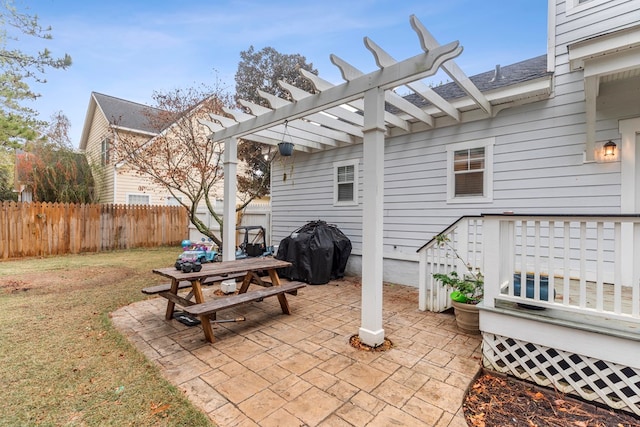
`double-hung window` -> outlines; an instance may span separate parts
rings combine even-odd
[[[127,204],[132,205],[149,205],[150,203],[150,196],[145,194],[128,194],[127,197]]]
[[[480,140],[453,144],[447,147],[447,198],[449,203],[479,203],[492,201],[493,183],[493,153],[494,137]]]
[[[351,160],[334,163],[333,167],[334,171],[334,206],[342,206],[357,205],[358,191],[358,161],[356,158],[355,160]]]
[[[104,137],[101,142],[101,163],[102,165],[106,165],[110,163],[110,157],[111,145],[110,138],[106,137]]]
[[[167,206],[180,206],[181,204],[182,198],[181,196],[177,197],[171,196],[172,195],[168,196],[167,197]]]

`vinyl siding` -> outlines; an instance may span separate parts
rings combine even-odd
[[[116,180],[116,196],[113,203],[120,204],[128,204],[128,194],[149,195],[149,200],[151,205],[167,205],[167,198],[170,194],[167,190],[155,184],[148,178],[138,175],[125,166],[118,169]]]
[[[109,130],[108,122],[100,110],[96,108],[90,124],[90,130],[85,151],[88,163],[91,165],[95,183],[97,201],[101,203],[113,203],[114,197],[113,193],[114,189],[114,169],[113,164],[101,165],[101,155],[102,141],[105,135],[107,135]]]

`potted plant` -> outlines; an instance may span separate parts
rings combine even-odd
[[[278,144],[278,149],[281,156],[287,157],[292,155],[293,154],[294,144],[291,142],[287,142],[283,141]]]
[[[455,270],[448,273],[434,273],[433,278],[452,290],[450,295],[455,314],[457,326],[464,331],[473,334],[479,334],[479,311],[477,305],[483,298],[483,291],[484,279],[482,274],[479,270],[475,269],[462,259],[447,237],[443,235],[439,235],[435,238],[439,245],[446,245],[450,247],[455,255],[465,266],[467,271],[461,275]]]

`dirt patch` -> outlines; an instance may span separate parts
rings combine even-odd
[[[29,284],[23,280],[13,279],[2,279],[0,282],[0,288],[3,292],[12,294],[27,291],[31,289]]]
[[[104,285],[119,282],[126,278],[131,274],[131,270],[127,269],[118,269],[99,267],[83,267],[59,271],[43,273],[28,273],[17,275],[6,276],[0,279],[0,292],[14,294],[29,291],[34,291],[50,293],[66,293],[77,289]]]
[[[219,289],[215,289],[213,292],[214,295],[219,297],[226,296],[235,295],[239,293],[239,291],[237,290],[233,292],[227,293],[226,293]]]
[[[478,427],[493,426],[509,426],[550,427],[564,426],[581,427],[640,427],[640,419],[630,414],[623,412],[617,412],[575,399],[554,391],[542,388],[535,385],[508,377],[504,377],[485,373],[478,378],[469,389],[463,405],[466,420],[470,426]]]

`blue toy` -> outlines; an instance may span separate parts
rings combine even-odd
[[[186,273],[193,271],[197,272],[201,270],[203,263],[210,262],[217,262],[221,261],[221,254],[215,249],[212,241],[205,242],[203,237],[201,242],[194,244],[189,240],[183,240],[181,244],[183,251],[177,259],[175,263],[175,268]]]

